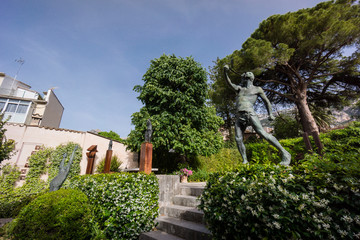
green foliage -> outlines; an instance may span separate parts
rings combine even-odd
[[[29,170],[26,177],[26,183],[34,182],[38,180],[39,180],[40,176],[46,173],[47,173],[48,163],[49,165],[49,159],[53,150],[52,148],[43,148],[43,149],[30,156],[29,161]]]
[[[223,148],[217,153],[210,156],[198,156],[196,160],[197,160],[197,169],[200,169],[208,172],[223,171],[229,171],[233,169],[243,162],[239,152],[236,148]]]
[[[82,149],[79,145],[75,143],[70,142],[65,145],[59,145],[51,154],[51,164],[50,164],[48,172],[49,176],[48,181],[50,182],[58,173],[60,164],[63,158],[64,153],[67,153],[67,156],[65,160],[65,167],[68,162],[75,147],[77,145],[78,147],[75,153],[71,168],[68,176],[64,183],[65,186],[69,183],[69,179],[80,174],[80,164],[82,157]]]
[[[193,171],[193,173],[190,177],[189,175],[188,181],[193,182],[206,182],[210,175],[210,172],[209,172],[205,170],[200,169]]]
[[[233,62],[233,68],[238,72],[253,71],[257,77],[257,82],[261,84],[272,103],[295,104],[298,108],[303,129],[307,133],[317,130],[317,125],[312,123],[314,119],[308,105],[326,107],[347,105],[350,99],[355,99],[359,97],[359,68],[360,60],[359,56],[360,22],[360,6],[357,1],[343,1],[329,1],[321,3],[312,8],[303,9],[281,15],[274,15],[263,21],[250,37],[245,42],[240,50],[236,50],[230,55],[222,59],[218,59],[213,69],[211,79],[213,80],[211,98],[217,109],[226,122],[236,114],[231,106],[225,107],[235,100],[234,94],[226,85],[222,70],[224,65]],[[232,74],[231,78],[236,84],[241,81],[240,75]],[[352,56],[345,56],[346,49],[353,49]],[[318,117],[325,117],[325,121],[317,121],[325,124],[328,120],[328,113]]]
[[[21,206],[23,205],[19,202],[14,202],[9,200],[14,197],[14,186],[20,175],[20,172],[18,168],[9,164],[7,164],[3,166],[0,177],[0,218],[10,216],[14,216],[13,212],[17,212],[19,208],[23,207]]]
[[[218,130],[222,122],[221,118],[217,117],[214,108],[206,106],[207,92],[208,90],[206,72],[193,58],[189,57],[185,59],[171,55],[162,55],[160,58],[152,60],[149,68],[143,77],[144,86],[135,86],[134,90],[140,94],[138,98],[145,106],[138,112],[132,114],[132,122],[135,126],[135,130],[131,131],[127,140],[128,148],[134,151],[139,151],[142,142],[144,142],[144,135],[146,128],[146,120],[150,118],[153,126],[153,132],[152,141],[155,154],[163,155],[172,150],[178,154],[186,157],[198,154],[207,155],[212,154],[218,151],[222,145],[223,141]]]
[[[75,143],[70,143],[65,146],[58,146],[55,151],[51,148],[45,148],[32,155],[29,159],[29,171],[27,175],[25,184],[20,187],[15,188],[14,184],[18,179],[20,173],[18,169],[7,166],[5,170],[2,174],[2,179],[7,179],[0,186],[0,217],[6,218],[17,216],[21,208],[24,206],[37,196],[40,195],[48,190],[49,184],[52,179],[58,172],[59,164],[62,159],[64,151],[68,153],[68,160],[75,146]],[[69,178],[80,172],[81,148],[78,148],[68,177],[63,186],[69,183]],[[46,174],[48,171],[52,173],[49,177],[47,182],[41,179],[40,180],[41,175]],[[8,182],[10,184],[3,185]]]
[[[118,156],[114,155],[111,159],[110,170],[112,172],[120,172],[120,169],[119,169],[123,161],[119,160]],[[96,171],[98,173],[102,173],[104,172],[105,162],[105,158],[104,158],[97,164]]]
[[[325,151],[330,154],[339,156],[346,154],[352,153],[356,154],[360,154],[360,122],[354,122],[347,127],[343,129],[334,130],[327,133],[321,134],[320,136],[325,147]]]
[[[215,239],[321,239],[356,239],[360,230],[360,197],[358,193],[360,189],[360,161],[349,161],[345,164],[337,164],[327,159],[320,159],[315,155],[309,155],[308,160],[298,167],[286,167],[274,165],[264,165],[256,164],[240,166],[235,172],[215,173],[210,176],[205,190],[201,197],[201,203],[200,208],[205,212],[205,219]]]
[[[291,114],[279,114],[275,119],[273,123],[274,131],[274,136],[278,139],[295,138],[300,136],[301,125],[300,124],[295,117]]]
[[[123,139],[119,137],[121,136],[115,132],[114,132],[110,130],[109,132],[99,132],[98,135],[114,140],[119,142],[123,143],[127,142]]]
[[[102,234],[106,236],[106,239],[138,239],[140,233],[150,231],[154,226],[154,221],[158,214],[158,199],[159,189],[157,179],[155,175],[120,173],[102,174],[77,176],[71,180],[71,187],[83,191],[88,197],[94,208],[95,221],[98,227],[98,231]]]
[[[15,146],[15,142],[12,140],[7,140],[5,136],[5,132],[7,131],[4,127],[4,126],[7,121],[8,120],[3,120],[4,115],[2,114],[0,114],[0,163],[4,160],[10,159],[11,155],[12,156]]]
[[[324,159],[328,159],[334,162],[338,163],[342,161],[359,161],[360,147],[360,122],[354,122],[346,128],[332,131],[320,134],[320,137],[324,145]],[[200,173],[199,179],[206,180],[207,173],[212,172],[232,171],[242,164],[242,160],[238,150],[235,148],[223,148],[216,154],[207,157],[203,156],[198,156],[190,162],[190,166],[194,169],[194,177],[190,177],[189,180],[194,181],[198,181],[196,176],[198,171],[206,173]],[[255,142],[246,143],[247,154],[250,164],[268,164],[279,163],[280,161],[279,153],[277,149],[264,140],[260,139]],[[298,165],[303,162],[307,152],[304,142],[302,138],[294,138],[290,139],[284,139],[280,140],[281,145],[292,155],[292,161],[291,165]],[[310,138],[311,145],[315,147],[312,137]]]
[[[92,217],[91,210],[91,206],[88,199],[85,194],[77,190],[69,189],[61,189],[57,191],[47,193],[37,198],[21,210],[20,215],[10,224],[10,233],[17,239],[85,239],[89,239],[91,235],[91,229],[90,222]]]

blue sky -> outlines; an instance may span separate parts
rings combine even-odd
[[[213,61],[218,57],[222,58],[241,48],[242,44],[258,26],[261,21],[274,14],[280,14],[314,6],[321,1],[309,0],[137,0],[2,0],[0,19],[0,71],[14,77],[20,66],[15,60],[21,58],[26,61],[19,71],[17,79],[32,86],[33,90],[40,92],[56,87],[55,92],[65,109],[60,127],[70,129],[84,131],[99,129],[103,131],[115,131],[122,137],[126,137],[134,127],[131,123],[131,115],[141,109],[142,105],[137,99],[138,94],[132,90],[135,85],[143,85],[142,78],[149,66],[152,59],[160,57],[164,53],[184,57],[191,56],[206,69],[213,65]]]

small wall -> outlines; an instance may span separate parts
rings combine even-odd
[[[156,175],[158,179],[159,183],[159,204],[160,214],[164,214],[163,209],[164,211],[164,207],[173,203],[173,199],[175,195],[179,195],[180,193],[180,187],[179,189],[180,181],[180,177],[177,175]]]

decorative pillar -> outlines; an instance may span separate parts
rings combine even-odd
[[[139,171],[148,174],[150,174],[152,170],[152,156],[153,146],[152,144],[148,142],[144,142],[141,146],[140,158],[140,162]]]
[[[87,149],[88,153],[86,153],[88,160],[88,162],[86,170],[86,174],[92,174],[93,172],[94,163],[97,150],[97,145],[93,145],[91,146]]]
[[[152,132],[153,132],[152,127],[152,125],[150,119],[148,119],[147,122],[147,129],[145,133],[145,142],[141,144],[140,161],[139,172],[143,172],[147,174],[150,174],[152,170],[152,158],[153,146],[151,142]]]

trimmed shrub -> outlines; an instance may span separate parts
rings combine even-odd
[[[89,239],[91,236],[91,227],[90,222],[92,217],[91,212],[91,206],[85,194],[77,190],[69,189],[60,189],[60,190],[44,194],[40,196],[23,208],[17,218],[10,223],[10,234],[16,239],[57,239]]]
[[[343,164],[336,164],[326,159],[319,159],[314,155],[307,158],[303,165],[296,167],[288,167],[269,165],[244,165],[234,172],[212,174],[202,195],[200,208],[204,211],[206,221],[215,239],[315,239],[359,239],[360,225],[360,169],[359,161],[349,161]]]
[[[78,176],[72,179],[70,186],[78,189],[84,192],[88,197],[94,207],[95,220],[98,224],[98,228],[107,239],[138,239],[139,233],[150,231],[154,226],[154,221],[158,214],[158,198],[159,188],[157,178],[154,174],[149,175],[138,173],[134,174],[126,173],[114,173],[112,174],[103,174]]]

